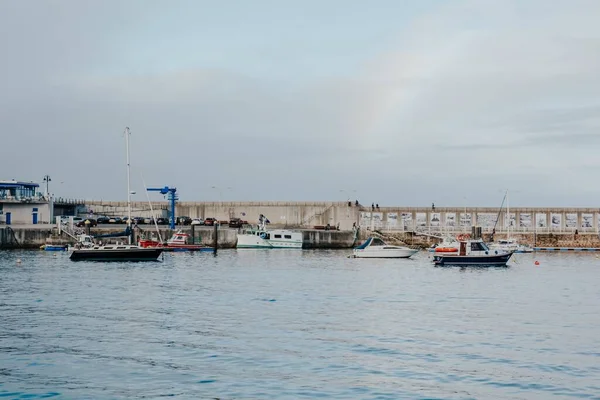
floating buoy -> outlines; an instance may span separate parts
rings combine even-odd
[[[22,260],[21,259],[17,259],[16,262],[17,264],[21,264]]]
[[[534,263],[537,267],[538,266],[540,265],[540,262],[536,260]]]

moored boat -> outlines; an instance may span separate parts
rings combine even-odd
[[[162,248],[144,248],[134,245],[105,245],[103,246],[94,246],[90,248],[83,248],[75,250],[71,253],[70,259],[73,261],[157,261],[163,250]]]
[[[64,251],[68,250],[68,245],[58,245],[44,244],[46,245],[42,245],[41,248],[42,249],[46,251]]]
[[[128,200],[128,213],[127,228],[125,232],[128,236],[128,244],[96,244],[91,236],[85,235],[80,236],[79,240],[70,256],[71,261],[157,261],[159,256],[163,252],[163,248],[143,248],[139,246],[131,244],[131,200],[130,179],[129,140],[130,130],[126,127],[125,132],[127,156],[127,178]]]
[[[352,257],[357,258],[408,258],[417,253],[418,250],[402,246],[398,246],[386,244],[382,239],[375,237],[369,237],[363,244],[353,249],[353,253]]]
[[[478,266],[505,266],[514,252],[507,252],[495,250],[491,250],[481,239],[466,239],[460,241],[459,253],[447,254],[437,253],[433,255],[433,261],[435,265]]]
[[[490,250],[494,250],[507,251],[505,252],[511,251],[515,253],[529,253],[534,251],[534,249],[524,244],[520,244],[517,240],[512,238],[502,239],[495,242],[489,244]]]
[[[259,224],[256,228],[252,227],[246,228],[242,232],[237,234],[237,241],[236,248],[288,248],[301,249],[303,244],[302,232],[283,229],[270,230],[265,227],[269,222],[267,218],[261,214],[259,218]]]
[[[138,243],[141,248],[161,248],[165,251],[211,251],[215,250],[211,247],[200,244],[189,243],[190,239],[190,235],[181,230],[177,230],[170,239],[163,243],[156,240],[145,238],[141,238]]]
[[[450,236],[448,236],[443,238],[442,242],[436,244],[429,248],[429,252],[442,253],[458,253],[460,245],[460,241]],[[459,235],[459,238],[463,238],[465,236]]]

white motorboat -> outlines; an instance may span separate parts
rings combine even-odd
[[[496,241],[498,242],[489,243],[488,247],[493,250],[498,250],[507,252],[520,253],[528,253],[533,252],[533,248],[523,244],[520,244],[517,240],[512,238],[504,239]]]
[[[262,213],[259,219],[259,224],[256,228],[252,227],[245,229],[237,235],[237,243],[236,248],[292,248],[301,249],[303,244],[302,232],[283,229],[268,230],[265,226],[270,222]]]
[[[375,237],[369,237],[363,244],[353,249],[353,258],[408,258],[417,253],[418,250],[409,248],[407,247],[391,245],[386,244],[382,239]]]

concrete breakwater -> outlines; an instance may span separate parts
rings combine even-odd
[[[575,235],[571,233],[511,233],[510,237],[516,239],[521,243],[533,247],[567,248],[600,248],[600,239],[598,235],[594,233],[584,233]],[[410,246],[425,248],[429,247],[434,244],[440,242],[440,239],[434,237],[417,234],[413,232],[381,232],[382,238],[390,243],[403,243]],[[496,241],[506,238],[506,234],[496,234],[493,239]],[[491,238],[491,234],[483,234],[482,239],[488,243]],[[361,238],[366,234],[362,231]]]
[[[576,233],[597,233],[600,226],[600,208],[520,207],[510,208],[510,216],[506,214],[506,210],[494,207],[385,207],[358,205],[354,202],[178,202],[176,206],[176,215],[204,219],[208,217],[224,220],[237,217],[255,224],[260,214],[266,215],[270,220],[273,227],[286,227],[309,228],[328,225],[339,226],[341,230],[351,230],[355,225],[365,229],[387,231],[446,233],[454,234],[465,231],[470,231],[472,226],[480,226],[484,233],[503,232],[510,226],[511,233]],[[77,213],[83,217],[90,215],[97,216],[103,215],[124,217],[127,213],[127,202],[118,202],[87,200],[84,205],[78,206]],[[148,217],[152,214],[148,202],[132,202],[133,216]],[[153,202],[154,215],[166,217],[168,205],[166,202]],[[62,210],[57,209],[54,215],[58,215]]]
[[[56,228],[50,225],[26,226],[13,225],[0,228],[0,248],[8,249],[13,248],[38,248],[50,239],[55,244],[64,244],[74,242],[71,238],[64,233],[58,236]],[[303,248],[317,248],[338,249],[351,248],[355,242],[355,233],[351,231],[334,231],[308,230],[301,230],[303,237]],[[237,241],[237,229],[221,228],[216,230],[218,248],[235,248]],[[215,230],[211,228],[197,228],[193,231],[197,241],[211,247],[215,241]],[[123,231],[124,226],[106,226],[101,228],[95,227],[90,229],[91,235],[100,235]],[[169,239],[174,232],[167,228],[159,228],[163,240]],[[143,231],[149,234],[157,231],[148,226]],[[188,226],[182,228],[183,231],[191,234],[192,228]],[[139,237],[142,231],[135,229],[135,237]]]

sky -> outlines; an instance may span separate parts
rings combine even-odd
[[[500,206],[505,189],[510,191],[510,207],[595,207],[599,204],[600,136],[600,2],[593,0],[374,0],[370,2],[341,0],[255,0],[251,1],[153,0],[21,0],[0,2],[0,178],[42,182],[44,175],[51,175],[50,192],[62,197],[120,201],[127,198],[125,127],[130,127],[131,183],[136,200],[162,200],[160,193],[145,194],[144,187],[176,187],[181,201],[340,201],[349,199],[386,206]]]

